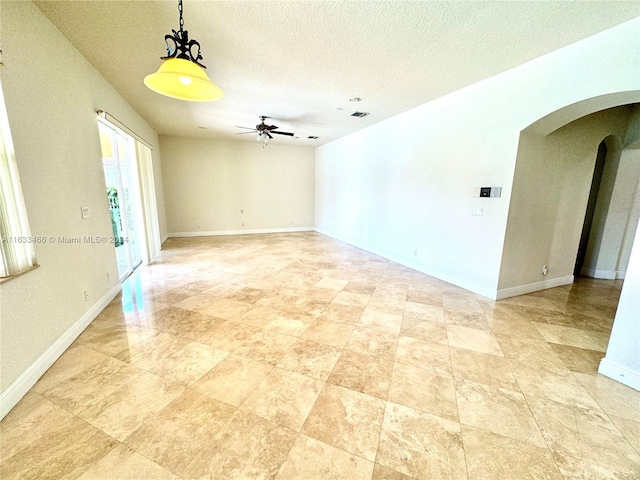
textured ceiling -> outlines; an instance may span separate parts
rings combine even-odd
[[[261,114],[273,118],[266,123],[279,125],[282,130],[295,132],[298,139],[277,136],[273,143],[299,145],[320,145],[491,76],[640,15],[640,2],[558,1],[533,2],[343,1],[206,1],[184,0],[185,30],[202,45],[203,61],[213,82],[222,88],[226,96],[218,102],[197,104],[170,99],[149,91],[143,84],[144,76],[155,71],[161,63],[159,57],[165,54],[164,35],[178,28],[177,1],[36,1],[37,5],[73,44],[158,133],[254,141],[253,135],[239,135],[235,125],[254,126]],[[358,109],[371,114],[361,119],[349,115]],[[362,97],[361,103],[350,103],[350,97]],[[310,135],[318,135],[317,141],[305,138]]]

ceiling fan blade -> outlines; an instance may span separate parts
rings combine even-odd
[[[273,139],[272,135],[267,131],[265,131],[264,134],[265,134],[270,138],[268,139]]]
[[[280,135],[293,136],[294,136],[294,133],[287,132],[275,131],[271,131],[271,133]]]
[[[234,126],[237,128],[241,128],[246,129],[255,130],[255,128],[253,127],[248,127],[238,126]]]
[[[252,131],[248,132],[242,132],[236,133],[237,135],[244,134],[254,134],[258,132],[255,131]]]
[[[270,130],[270,131],[278,128],[277,126],[273,125],[269,126],[266,126],[266,130]]]

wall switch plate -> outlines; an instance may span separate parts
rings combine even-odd
[[[491,187],[490,192],[490,197],[497,198],[497,197],[501,197],[501,192],[502,188],[500,187]]]
[[[81,210],[82,218],[85,219],[90,217],[90,211],[88,206],[84,207],[81,207]]]
[[[474,216],[482,216],[483,214],[483,207],[472,207],[471,215]]]

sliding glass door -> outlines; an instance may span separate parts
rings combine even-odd
[[[141,223],[141,210],[139,186],[136,157],[135,142],[132,138],[105,123],[100,122],[99,126],[102,151],[102,161],[106,184],[106,193],[108,198],[111,217],[111,221],[118,266],[119,277],[122,281],[131,274],[142,262],[141,247],[143,230],[139,227]]]

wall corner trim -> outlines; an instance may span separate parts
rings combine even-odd
[[[534,283],[498,290],[496,296],[496,300],[499,300],[507,298],[526,294],[547,289],[574,283],[574,275],[569,276],[561,277]]]
[[[86,328],[115,297],[122,290],[122,285],[119,283],[114,286],[101,298],[77,321],[65,332],[15,381],[6,390],[0,394],[0,420],[6,416],[10,411],[24,396],[40,378],[67,349]]]
[[[289,228],[252,229],[240,230],[201,231],[189,232],[175,232],[167,234],[169,238],[184,237],[217,236],[238,235],[257,234],[280,233],[284,233],[307,232],[314,231],[314,227],[291,227]]]
[[[599,373],[634,389],[640,391],[640,372],[636,372],[628,369],[627,368],[609,360],[607,358],[603,358],[600,363],[598,370]]]

